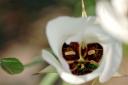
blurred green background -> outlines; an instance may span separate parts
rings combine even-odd
[[[38,72],[42,69],[48,66],[48,64],[40,58],[40,54],[42,49],[44,48],[48,48],[49,47],[47,39],[45,33],[45,27],[48,21],[56,17],[61,16],[69,16],[80,17],[81,15],[81,0],[0,0],[0,57],[15,57],[21,60],[22,63],[26,65],[27,64],[28,66],[26,67],[24,72],[18,75],[13,75],[13,76],[8,74],[2,70],[0,70],[0,76],[1,74],[0,81],[0,85],[70,85],[59,78],[59,75],[55,73],[49,73],[41,75],[33,75],[33,74]],[[96,1],[94,0],[85,0],[85,5],[86,11],[88,16],[92,16],[95,15],[95,11]],[[126,73],[128,72],[127,65],[128,65],[127,61],[128,51],[127,53],[128,47],[128,46],[123,44],[125,61],[123,61],[121,69],[124,69],[120,72]],[[118,79],[114,79],[103,85],[127,85],[128,82],[126,81],[128,78],[124,78],[123,80],[119,78]],[[88,83],[82,85],[89,85],[92,83],[90,82]]]

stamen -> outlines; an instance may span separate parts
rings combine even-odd
[[[69,51],[64,53],[66,54],[64,55],[73,55],[77,54],[73,51]]]
[[[71,60],[66,62],[69,64],[72,64],[74,61],[75,60]]]
[[[86,52],[87,50],[87,46],[83,40],[81,43],[81,55],[84,59],[85,57],[87,53]]]
[[[94,64],[97,65],[98,63],[96,61],[92,60],[88,62],[92,63],[90,64]]]
[[[86,46],[84,41],[82,41],[81,43],[81,47],[83,50]]]
[[[89,55],[95,54],[95,50],[89,50],[88,52],[88,56]]]
[[[85,68],[84,64],[81,64],[81,69],[84,69]]]
[[[82,53],[82,51],[80,50],[85,48],[85,43],[83,41],[80,43],[79,50],[79,58],[80,56],[79,61],[81,62],[85,62],[84,56],[83,58],[81,51]],[[86,52],[83,54],[86,55]]]

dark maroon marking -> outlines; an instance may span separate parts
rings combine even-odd
[[[76,42],[71,42],[69,45],[65,43],[63,44],[62,48],[62,52],[64,59],[68,61],[69,60],[78,60],[79,58],[79,44]],[[75,55],[65,55],[66,52],[68,52],[71,51],[75,52]]]
[[[74,61],[74,62],[69,64],[69,66],[71,70],[75,68],[78,63],[79,62]]]
[[[96,61],[97,63],[101,60],[103,53],[103,48],[100,44],[96,43],[89,43],[91,44],[87,44],[87,52],[89,52],[91,50],[95,50],[95,54],[89,55],[87,54],[85,58],[85,59],[92,60]]]

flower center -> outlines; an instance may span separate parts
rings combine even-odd
[[[103,53],[103,47],[98,43],[97,42],[93,43],[86,44],[83,42],[80,43],[80,44],[77,42],[72,42],[69,44],[64,43],[62,47],[62,53],[64,58],[67,62],[72,73],[72,74],[77,75],[82,75],[87,74],[93,71],[98,68],[100,60],[101,60]]]

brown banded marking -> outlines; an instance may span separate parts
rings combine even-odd
[[[72,42],[69,44],[64,43],[62,47],[62,51],[64,59],[66,60],[72,73],[72,74],[77,75],[82,75],[87,74],[93,71],[98,68],[99,62],[101,59],[103,54],[103,50],[102,46],[98,43],[90,43],[86,45],[84,45],[83,41],[80,45],[78,42]]]

